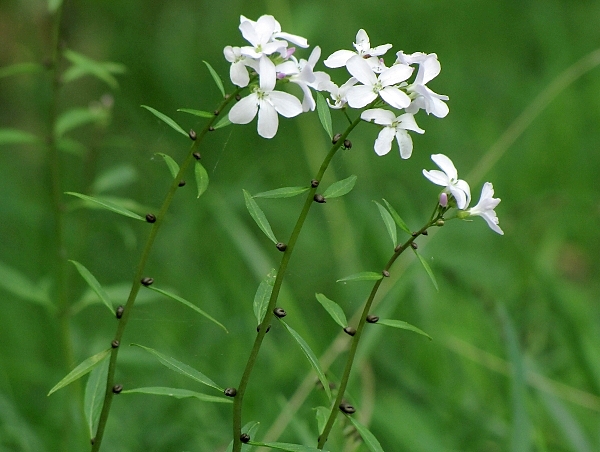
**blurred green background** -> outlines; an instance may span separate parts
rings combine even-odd
[[[201,60],[209,61],[227,82],[229,66],[221,54],[225,45],[244,45],[238,27],[240,13],[252,19],[272,13],[287,32],[305,36],[326,55],[351,45],[359,28],[367,30],[373,45],[393,43],[393,50],[437,52],[443,71],[429,86],[449,98],[450,114],[442,120],[421,113],[415,118],[426,134],[415,135],[412,159],[401,161],[395,146],[388,156],[377,157],[372,149],[377,130],[362,124],[352,135],[353,147],[336,155],[324,184],[355,174],[359,181],[350,195],[313,207],[293,257],[280,302],[292,324],[319,356],[329,350],[332,380],[340,377],[347,341],[313,297],[319,291],[342,304],[348,316],[360,308],[369,290],[369,283],[335,284],[335,280],[351,273],[381,269],[393,251],[373,200],[387,199],[415,230],[431,212],[438,190],[421,176],[422,168],[433,169],[430,154],[447,153],[471,185],[475,202],[484,181],[492,181],[501,202],[497,210],[504,237],[492,233],[482,220],[451,223],[417,242],[440,282],[438,293],[412,255],[400,258],[378,298],[377,315],[408,321],[433,335],[432,343],[406,331],[369,327],[349,389],[359,419],[370,426],[386,451],[600,451],[600,338],[599,275],[600,68],[591,69],[559,92],[508,148],[500,146],[497,162],[487,169],[482,161],[509,126],[562,73],[600,44],[600,2],[590,0],[422,1],[193,1],[189,0],[108,2],[93,0],[65,2],[62,33],[66,47],[96,60],[117,62],[127,66],[116,90],[89,76],[61,88],[58,112],[90,105],[110,93],[114,102],[109,123],[78,128],[67,135],[85,146],[76,153],[61,153],[61,191],[99,193],[98,180],[114,169],[122,172],[121,184],[101,194],[136,200],[144,212],[159,208],[170,179],[159,151],[182,161],[190,143],[139,106],[149,105],[175,118],[186,130],[202,124],[176,108],[214,109],[220,95]],[[312,178],[329,146],[315,112],[292,120],[281,119],[278,135],[270,141],[257,137],[256,123],[220,129],[202,143],[203,162],[212,180],[208,191],[197,201],[191,172],[186,187],[179,190],[146,269],[160,287],[172,289],[225,323],[229,334],[171,300],[155,297],[136,305],[123,343],[141,343],[194,366],[223,386],[237,386],[255,333],[252,299],[259,283],[281,256],[246,213],[241,188],[255,193],[285,186],[304,185]],[[94,304],[73,314],[69,321],[73,361],[67,362],[59,319],[46,309],[19,296],[15,272],[57,296],[55,218],[51,200],[50,155],[42,145],[1,145],[0,150],[0,262],[4,281],[0,285],[0,451],[85,450],[90,441],[79,410],[85,380],[46,397],[49,389],[77,363],[109,346],[117,324],[102,305]],[[230,440],[231,406],[127,393],[114,400],[103,451],[223,451]],[[295,412],[286,404],[310,371],[309,364],[281,325],[274,325],[265,342],[246,397],[244,421],[260,420],[259,440],[283,413],[293,417],[279,440],[312,444],[317,436],[313,407],[326,403],[322,391],[312,391]],[[100,210],[81,209],[65,195],[65,257],[83,263],[103,284],[122,294],[132,278],[149,226]],[[51,17],[43,0],[1,0],[0,11],[0,67],[23,62],[41,63],[51,55]],[[50,75],[44,72],[0,78],[0,128],[15,128],[46,137],[51,91]],[[116,380],[126,387],[167,386],[205,390],[165,368],[140,349],[123,346]],[[287,241],[302,201],[259,200],[280,240]],[[68,304],[77,304],[89,289],[73,267],[68,267]],[[329,445],[331,451],[344,451],[344,432],[339,428]],[[331,72],[338,83],[346,80],[342,69]],[[334,114],[334,126],[343,127],[345,119]]]

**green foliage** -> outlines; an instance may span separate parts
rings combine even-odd
[[[97,427],[105,395],[106,387],[106,381],[109,364],[109,360],[105,359],[91,371],[87,381],[84,396],[84,414],[90,438],[94,437]]]
[[[386,227],[386,229],[393,243],[393,246],[396,247],[397,243],[397,234],[396,225],[392,216],[383,206],[376,201],[372,201],[377,205],[383,221]]]
[[[410,230],[404,221],[399,215],[397,212],[386,199],[383,199],[386,205],[388,210],[395,222],[398,226],[399,227],[408,234],[412,234]]]
[[[265,315],[276,277],[276,270],[273,268],[261,282],[256,292],[253,303],[253,308],[257,323],[259,326],[261,324]]]
[[[203,62],[209,70],[210,74],[222,95],[224,97],[226,95],[222,80],[213,68],[208,62],[203,60]]]
[[[316,97],[317,111],[320,121],[324,129],[327,133],[330,139],[333,139],[332,119],[328,104],[325,99],[321,93],[316,93]]]
[[[173,158],[166,154],[162,153],[158,153],[154,154],[157,155],[161,156],[164,160],[173,178],[175,178],[179,172],[179,166],[175,160]]]
[[[91,203],[102,208],[127,217],[142,221],[145,221],[145,219],[139,215],[109,200],[90,196],[79,193],[71,192],[65,192],[65,194],[77,197],[83,200]]]
[[[381,273],[371,272],[362,272],[353,274],[343,278],[337,280],[336,282],[340,282],[363,281],[376,281],[382,279],[383,275]]]
[[[397,320],[383,319],[379,319],[375,324],[388,326],[401,329],[412,331],[424,336],[432,340],[432,337],[420,329],[403,321]]]
[[[214,117],[214,113],[193,109],[177,109],[177,111],[188,113],[199,117],[208,118],[212,118]]]
[[[66,83],[76,80],[86,75],[90,75],[104,82],[114,90],[118,88],[118,82],[113,74],[123,74],[126,70],[125,66],[121,64],[112,62],[97,62],[86,56],[69,49],[64,51],[64,57],[72,63],[72,66],[63,73],[62,80]]]
[[[50,310],[54,310],[56,308],[52,303],[48,289],[42,284],[35,284],[27,277],[20,272],[4,263],[0,261],[0,287],[7,291],[24,300],[41,305]]]
[[[44,70],[44,68],[42,65],[35,63],[19,63],[8,66],[0,67],[0,78],[24,74],[40,72]]]
[[[92,290],[96,293],[101,301],[109,310],[112,315],[114,312],[114,308],[111,300],[107,292],[103,288],[97,280],[83,265],[76,261],[70,260],[76,268],[82,277],[88,284]]]
[[[296,196],[306,192],[310,189],[307,187],[285,187],[281,188],[259,193],[254,195],[253,194],[253,198],[266,198],[270,199],[287,198]]]
[[[316,298],[319,302],[331,316],[335,322],[343,328],[347,327],[348,323],[345,315],[343,310],[337,303],[332,300],[328,299],[325,295],[321,294],[316,294]]]
[[[273,243],[277,244],[277,239],[276,239],[269,222],[266,217],[266,216],[262,210],[247,191],[243,190],[244,197],[246,206],[251,216],[259,227],[263,232]]]
[[[327,199],[339,197],[343,196],[350,192],[353,189],[357,179],[357,176],[353,175],[352,176],[336,182],[332,184],[327,188],[323,194],[323,197]]]
[[[205,402],[222,403],[232,403],[232,400],[224,397],[219,397],[208,395],[185,389],[162,387],[142,387],[122,391],[121,394],[135,393],[155,395],[159,395],[177,398],[177,399],[190,398],[194,398]]]
[[[364,443],[367,447],[370,452],[383,452],[383,449],[377,439],[366,427],[356,420],[351,416],[346,416],[354,426],[360,435]]]
[[[317,451],[327,452],[327,449],[318,449],[314,447],[295,444],[274,442],[264,443],[251,441],[248,443],[254,446],[267,447],[272,449],[285,451],[292,452],[319,452]]]
[[[183,130],[174,120],[162,113],[151,107],[145,105],[141,105],[141,107],[146,109],[175,130],[188,138],[188,133]]]
[[[10,129],[2,128],[0,131],[0,145],[17,144],[35,144],[41,142],[35,135],[28,132],[23,131],[15,129]]]
[[[413,249],[414,252],[423,267],[427,273],[437,292],[438,291],[439,293],[439,287],[437,281],[433,272],[431,268],[427,262],[417,251]]]
[[[58,390],[66,386],[82,377],[91,371],[110,355],[111,349],[109,348],[86,359],[77,366],[55,385],[47,394],[49,396]]]
[[[61,114],[55,125],[54,133],[57,139],[60,139],[63,135],[72,130],[85,125],[95,123],[103,123],[107,121],[108,117],[108,111],[100,108],[74,108]]]
[[[209,178],[208,174],[206,170],[200,162],[196,159],[195,166],[195,177],[197,188],[197,199],[207,190],[209,182]]]

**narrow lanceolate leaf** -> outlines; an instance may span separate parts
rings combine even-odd
[[[79,198],[93,203],[103,208],[122,215],[138,220],[145,221],[145,219],[139,215],[116,204],[109,201],[73,192],[65,192],[65,194],[71,195]]]
[[[253,198],[266,198],[270,199],[283,198],[287,198],[296,196],[302,194],[310,189],[307,187],[285,187],[277,189],[263,192],[253,195]]]
[[[383,275],[381,273],[371,272],[360,272],[340,279],[335,282],[365,281],[374,281],[382,279]]]
[[[22,299],[28,301],[41,305],[51,310],[55,310],[55,306],[52,303],[50,296],[47,290],[31,281],[24,275],[17,270],[1,262],[0,263],[0,287]]]
[[[439,293],[439,288],[434,274],[429,265],[423,257],[415,250],[413,250],[415,254],[418,258],[429,276],[437,292],[438,291]]]
[[[214,113],[199,110],[191,109],[177,109],[177,111],[182,112],[183,112],[194,115],[200,117],[206,118],[210,118],[214,117]]]
[[[188,133],[183,130],[174,120],[160,112],[151,107],[145,105],[141,105],[141,107],[145,108],[171,127],[178,132],[182,134],[188,138]]]
[[[79,273],[88,284],[92,290],[96,293],[104,305],[108,308],[111,313],[114,313],[114,310],[112,302],[109,296],[94,276],[90,273],[88,269],[78,262],[73,260],[69,261],[74,264],[76,268]]]
[[[69,131],[87,124],[107,122],[109,113],[104,109],[75,108],[65,112],[60,115],[55,124],[54,133],[57,139],[60,139],[63,135]]]
[[[87,426],[89,430],[90,438],[94,437],[105,396],[106,382],[109,364],[109,360],[103,360],[101,364],[94,368],[91,372],[86,385],[84,397],[84,413]]]
[[[67,49],[64,53],[65,58],[69,60],[73,65],[66,70],[62,76],[62,82],[67,83],[87,75],[91,75],[103,81],[113,89],[118,89],[118,80],[112,75],[124,73],[126,69],[124,65],[112,62],[98,62],[82,54]]]
[[[253,446],[263,447],[267,447],[272,449],[285,451],[292,452],[327,452],[327,449],[318,449],[314,447],[295,444],[288,443],[272,442],[267,443],[250,441],[247,443]]]
[[[133,346],[137,346],[147,351],[157,357],[160,363],[164,365],[168,368],[198,382],[216,389],[222,392],[225,390],[219,386],[213,381],[202,373],[191,367],[173,358],[167,356],[151,348],[136,344],[130,344]]]
[[[178,296],[164,290],[156,288],[155,286],[145,286],[149,289],[166,296],[192,309],[208,319],[216,324],[220,327],[226,332],[229,333],[225,326],[208,314],[190,302]]]
[[[323,95],[317,92],[316,94],[317,100],[316,102],[317,106],[317,112],[321,123],[324,129],[328,134],[330,139],[334,138],[333,137],[332,121],[329,107]]]
[[[209,182],[209,178],[208,174],[206,170],[200,162],[196,159],[195,166],[195,176],[197,187],[197,199],[207,190]]]
[[[75,381],[90,372],[106,358],[108,357],[111,352],[110,348],[101,352],[86,359],[61,380],[49,391],[48,396],[60,389]]]
[[[132,164],[121,164],[105,171],[98,176],[94,181],[92,185],[92,191],[95,193],[105,192],[126,186],[136,181],[138,177],[138,171]]]
[[[225,97],[225,90],[221,79],[214,69],[213,68],[208,62],[203,60],[204,63],[207,67],[212,77],[220,91],[223,97]]]
[[[360,435],[364,443],[370,452],[384,452],[379,442],[376,438],[367,428],[352,417],[351,416],[347,416],[356,429]]]
[[[258,325],[261,324],[264,317],[273,288],[276,276],[276,270],[272,269],[263,281],[261,281],[254,298],[253,307],[254,313],[257,319]]]
[[[162,157],[167,165],[169,170],[172,175],[174,179],[177,175],[180,169],[178,164],[177,163],[173,158],[166,154],[162,153],[157,153],[154,155],[158,155]]]
[[[230,120],[229,119],[228,115],[226,115],[220,119],[213,127],[215,129],[219,129],[229,125],[232,124]]]
[[[321,382],[329,400],[333,399],[332,398],[331,392],[327,378],[319,363],[318,359],[314,353],[303,338],[293,329],[284,321],[280,319],[281,322],[296,341],[307,358],[315,371],[318,377]]]
[[[420,329],[406,322],[398,320],[384,319],[379,319],[375,324],[380,325],[388,326],[401,329],[412,331],[419,334],[424,336],[432,340],[432,337]]]
[[[397,244],[397,234],[396,225],[393,218],[390,214],[381,204],[376,201],[374,201],[378,208],[380,213],[389,235],[392,240],[394,248]]]
[[[34,134],[16,129],[0,129],[0,145],[13,144],[30,144],[39,143],[40,141]]]
[[[344,328],[348,326],[347,320],[343,310],[337,303],[332,300],[328,299],[324,294],[317,293],[316,298],[319,302],[326,310],[337,324]]]
[[[402,219],[397,212],[391,205],[387,200],[383,199],[386,205],[394,220],[398,226],[399,227],[410,235],[411,231],[410,230],[406,224]]]
[[[121,394],[134,393],[169,396],[179,399],[188,398],[195,398],[202,401],[218,403],[231,403],[234,401],[230,398],[213,396],[184,389],[164,387],[142,387],[122,391]]]
[[[32,73],[44,71],[44,67],[40,64],[34,63],[29,63],[18,63],[0,68],[0,78],[16,75],[27,73]]]
[[[315,414],[317,422],[318,432],[319,435],[321,435],[325,427],[330,413],[330,409],[327,408],[322,406],[319,406],[315,408],[316,414]]]
[[[357,175],[353,175],[347,178],[336,182],[329,186],[322,195],[326,199],[339,197],[347,194],[353,189],[357,179]]]
[[[277,240],[267,219],[264,213],[260,208],[256,202],[249,193],[245,190],[243,190],[245,201],[246,206],[250,214],[259,227],[265,234],[273,243],[277,244]]]
[[[242,427],[241,432],[248,434],[252,438],[254,437],[260,426],[260,423],[256,421],[251,421]],[[241,451],[244,452],[249,452],[255,449],[251,444],[242,444]],[[225,452],[233,452],[233,441],[231,441],[228,446]]]

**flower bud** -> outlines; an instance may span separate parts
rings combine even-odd
[[[448,196],[446,192],[442,192],[439,197],[439,202],[440,206],[444,208],[448,206]]]
[[[440,219],[441,220],[436,220],[438,221],[434,224],[439,227],[445,226],[443,225],[445,224],[444,220]]]

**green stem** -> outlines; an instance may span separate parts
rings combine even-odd
[[[318,449],[322,449],[327,441],[329,435],[336,419],[339,408],[343,400],[358,347],[359,342],[363,332],[366,320],[376,295],[383,280],[383,278],[376,281],[365,304],[354,336],[353,336],[351,345],[342,377],[340,381],[336,398],[331,408],[330,414],[324,429],[318,440]],[[438,215],[431,219],[419,230],[411,235],[409,239],[401,245],[395,248],[395,251],[384,268],[383,273],[389,275],[389,270],[398,257],[408,248],[409,248],[416,238],[425,233],[429,227],[433,226],[442,215],[438,205],[434,212],[439,212]]]
[[[120,344],[141,285],[146,265],[156,237],[176,192],[179,187],[179,183],[187,169],[195,159],[194,154],[197,150],[202,140],[208,132],[214,130],[212,126],[219,116],[216,115],[210,119],[196,138],[189,153],[172,182],[154,222],[142,252],[133,281],[131,289],[122,316],[119,321],[112,344]],[[92,440],[92,452],[99,452],[106,426],[114,393],[113,391],[119,346],[112,348],[110,359],[104,400],[95,437]],[[224,99],[216,110],[222,113],[225,108],[242,89],[238,88],[229,96]]]
[[[233,452],[240,452],[242,444],[241,438],[243,398],[262,343],[274,314],[273,313],[290,259],[306,218],[313,203],[317,187],[311,187],[291,235],[279,266],[265,316],[260,326],[239,384],[237,389],[237,393],[234,399],[233,416]],[[357,126],[361,120],[358,116],[350,125],[331,148],[322,163],[314,180],[320,182],[332,159],[352,130]]]

